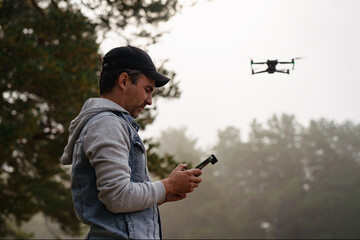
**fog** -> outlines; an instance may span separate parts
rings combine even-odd
[[[262,0],[250,1],[227,0],[225,1],[201,1],[193,7],[187,7],[170,21],[161,27],[170,31],[158,44],[149,47],[150,54],[158,63],[165,59],[169,60],[165,66],[178,74],[173,81],[179,81],[182,92],[181,99],[170,101],[166,100],[157,102],[159,113],[155,122],[142,133],[145,137],[159,136],[160,131],[172,127],[187,126],[190,135],[197,138],[199,146],[206,148],[214,144],[218,130],[230,125],[240,128],[242,137],[247,138],[250,123],[254,118],[264,121],[273,114],[294,114],[301,123],[308,124],[309,120],[324,117],[342,122],[346,120],[359,121],[360,115],[356,104],[359,100],[360,81],[357,68],[360,51],[358,44],[360,40],[360,17],[358,13],[360,2],[348,0],[290,1],[281,0],[271,1]],[[295,68],[289,75],[280,73],[251,75],[250,59],[261,61],[272,59],[287,61],[297,57],[305,57],[295,61]],[[103,43],[102,48],[105,52],[120,43],[111,38]]]

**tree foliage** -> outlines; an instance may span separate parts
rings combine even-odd
[[[79,234],[81,229],[74,212],[69,187],[69,175],[67,169],[60,166],[60,157],[67,140],[67,129],[71,120],[78,114],[83,103],[87,98],[97,96],[97,84],[101,58],[99,54],[99,38],[110,31],[119,31],[127,43],[131,43],[134,36],[143,41],[144,45],[155,42],[162,34],[156,30],[157,24],[168,20],[180,8],[176,0],[156,1],[109,1],[35,0],[0,0],[0,7],[0,163],[0,236],[29,236],[18,231],[11,225],[15,223],[19,226],[38,212],[42,212],[50,219],[57,222],[66,233],[74,235]],[[160,90],[154,98],[179,96],[179,90],[176,83],[172,82],[169,86]],[[139,121],[143,128],[156,117],[156,106],[144,114]],[[169,72],[162,66],[162,71],[175,78],[175,73]]]
[[[293,116],[285,115],[279,116],[272,116],[265,125],[253,120],[248,140],[244,143],[240,138],[240,131],[232,126],[219,131],[217,144],[213,147],[219,163],[203,170],[203,181],[198,189],[182,202],[181,209],[172,209],[172,206],[164,206],[163,216],[164,234],[167,238],[244,238],[287,238],[323,238],[330,239],[359,238],[360,232],[358,227],[360,212],[360,191],[358,187],[360,182],[360,125],[349,122],[339,124],[323,119],[311,121],[308,127],[301,126]],[[176,215],[176,220],[171,219]]]
[[[161,131],[161,135],[158,139],[160,146],[156,149],[159,154],[162,155],[168,154],[174,156],[178,162],[188,162],[194,164],[198,164],[203,156],[204,155],[199,148],[196,147],[197,142],[197,138],[192,138],[187,135],[187,127],[180,127],[178,128],[170,128],[164,131]]]
[[[79,10],[95,24],[97,28],[97,32],[101,33],[100,37],[101,39],[110,31],[115,32],[122,40],[124,45],[136,42],[144,45],[153,44],[167,31],[158,29],[159,24],[167,21],[179,11],[180,11],[181,7],[177,0],[153,0],[149,1],[139,0],[114,0],[90,1],[84,0],[78,1],[64,0],[60,1],[52,0],[51,2],[61,3],[68,7]]]
[[[72,206],[69,192],[62,182],[68,180],[67,174],[59,165],[59,157],[65,144],[64,128],[79,109],[83,100],[89,96],[94,96],[97,79],[95,73],[99,64],[98,47],[93,25],[77,12],[67,11],[60,11],[52,6],[43,10],[41,15],[36,8],[24,1],[3,1],[0,9],[1,21],[1,33],[0,42],[1,46],[0,87],[1,96],[0,100],[1,112],[0,120],[1,148],[1,188],[0,235],[12,234],[6,219],[14,219],[17,224],[28,220],[39,211],[59,222],[65,231],[72,233],[79,233],[79,224],[69,224],[75,217],[74,212],[70,210]],[[63,19],[69,20],[64,23]]]
[[[145,141],[148,145],[147,152],[149,169],[152,169],[152,173],[162,178],[166,178],[171,172],[179,163],[179,162],[187,164],[188,168],[191,168],[193,164],[198,164],[202,155],[201,150],[196,148],[196,139],[190,139],[186,134],[186,127],[177,128],[171,128],[165,131],[162,131],[160,137],[154,141],[155,140],[149,139]]]

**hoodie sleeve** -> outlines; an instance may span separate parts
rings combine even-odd
[[[130,181],[130,176],[131,170],[128,164],[130,145],[128,130],[124,121],[115,116],[105,116],[91,123],[84,138],[84,149],[85,153],[89,159],[90,163],[95,169],[97,179],[96,184],[99,192],[98,197],[107,207],[112,213],[131,212],[141,210],[150,207],[163,201],[165,197],[165,188],[161,181],[153,182],[134,183]]]

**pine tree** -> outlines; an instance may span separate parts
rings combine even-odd
[[[106,1],[28,0],[0,0],[0,150],[0,236],[24,237],[29,235],[17,232],[14,223],[19,226],[30,219],[34,214],[41,212],[50,219],[58,223],[67,234],[78,235],[81,231],[80,223],[76,220],[69,188],[69,170],[60,165],[60,158],[68,137],[67,129],[71,120],[78,114],[82,105],[87,98],[97,96],[97,84],[101,60],[98,41],[110,31],[119,31],[126,42],[131,43],[132,39],[143,39],[144,44],[153,44],[163,33],[156,30],[157,24],[166,21],[180,9],[176,0],[160,1]],[[180,93],[176,83],[172,82],[165,88],[159,90],[154,98],[167,98],[178,97]],[[152,122],[156,113],[156,106],[145,113],[139,121],[143,128]],[[167,71],[162,65],[161,71],[171,77],[175,77],[175,73]],[[135,26],[137,30],[128,34],[124,33]]]

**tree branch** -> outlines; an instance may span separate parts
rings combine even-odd
[[[45,13],[44,13],[43,9],[40,8],[37,4],[35,0],[30,0],[28,1],[33,8],[38,12],[39,12],[42,17],[45,17]]]

